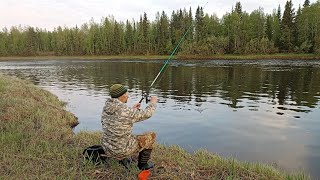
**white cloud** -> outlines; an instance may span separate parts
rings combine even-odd
[[[145,12],[148,14],[149,19],[154,20],[156,12],[165,11],[169,17],[170,17],[173,10],[186,8],[188,10],[191,6],[194,13],[198,5],[203,6],[207,1],[183,0],[161,0],[163,1],[153,0],[127,1],[127,0],[108,1],[104,0],[92,0],[88,1],[82,0],[38,0],[19,0],[15,1],[5,0],[1,0],[0,5],[0,28],[22,25],[23,26],[28,25],[42,28],[46,28],[50,30],[58,26],[75,26],[76,24],[80,25],[89,21],[92,17],[96,22],[100,22],[101,18],[112,15],[118,20],[124,21],[133,19],[138,20],[140,16]],[[280,4],[283,11],[286,0],[277,0],[273,1],[269,0],[262,0],[258,1],[254,0],[247,0],[241,2],[244,11],[250,12],[260,7],[264,8],[264,12],[269,13]],[[237,0],[227,0],[223,1],[213,0],[208,2],[207,6],[205,8],[205,12],[211,14],[215,13],[220,17],[227,12],[230,12],[231,9],[235,4]],[[304,0],[292,0],[297,9],[298,4],[303,4]]]

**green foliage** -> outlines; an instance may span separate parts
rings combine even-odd
[[[312,45],[309,41],[305,41],[300,45],[299,50],[299,52],[302,53],[308,53],[310,50],[312,46]]]
[[[288,1],[287,1],[284,12],[281,24],[282,35],[281,38],[281,50],[283,50],[285,52],[292,52],[294,48],[294,21],[295,15],[293,7],[292,0]]]
[[[242,13],[242,6],[240,2],[236,2],[235,11],[237,14],[241,15]]]
[[[309,6],[305,6],[302,10],[301,15],[299,15],[298,24],[298,40],[299,44],[301,44],[307,41],[311,43],[311,47],[309,52],[316,52],[319,47],[319,42],[320,26],[320,22],[318,17],[320,17],[320,2],[318,1],[318,2],[313,4]]]
[[[183,49],[182,54],[189,55],[194,55],[196,54],[204,56],[209,56],[217,54],[218,55],[225,54],[227,50],[228,46],[228,38],[224,37],[219,37],[211,36],[207,38],[205,39],[207,40],[200,42],[195,42],[188,44],[184,50]]]
[[[240,48],[243,46],[240,46],[240,35],[241,29],[240,24],[241,26],[241,20],[239,16],[236,12],[232,12],[231,14],[228,14],[223,17],[223,24],[222,24],[224,31],[224,36],[228,37],[229,39],[228,49],[227,52],[229,53],[233,53],[238,51],[238,48]]]
[[[195,18],[195,41],[197,42],[201,41],[204,37],[204,14],[203,9],[202,7],[198,7],[196,11]]]
[[[272,15],[273,24],[273,28],[272,39],[274,42],[276,47],[280,47],[281,43],[280,44],[281,32],[281,28],[280,30],[281,22],[281,13],[280,4],[277,11],[275,9]]]
[[[125,46],[126,54],[129,54],[133,53],[134,47],[134,30],[132,25],[127,19],[125,27],[125,34],[124,38],[125,42]]]
[[[266,27],[266,31],[265,33],[268,39],[271,40],[272,40],[273,32],[273,25],[272,27],[273,23],[273,20],[271,15],[269,15],[267,16]]]
[[[295,11],[293,7],[292,0],[286,2],[286,4],[283,15],[281,15],[281,8],[275,9],[272,14],[264,14],[262,7],[249,13],[244,11],[240,2],[236,2],[234,10],[226,14],[220,19],[214,14],[209,14],[205,13],[203,7],[197,7],[194,18],[193,18],[191,6],[189,11],[180,9],[172,12],[170,18],[164,11],[157,13],[155,21],[150,21],[146,13],[143,14],[138,21],[133,20],[124,22],[117,21],[111,16],[102,19],[100,23],[93,22],[93,19],[79,27],[77,26],[72,28],[59,26],[52,31],[31,27],[11,27],[10,29],[4,28],[0,33],[0,56],[49,56],[56,55],[60,56],[107,55],[167,55],[171,53],[189,27],[193,26],[176,53],[182,55],[194,54],[193,55],[234,54],[258,53],[259,54],[283,52],[316,53],[320,50],[319,36],[320,32],[320,5],[319,1],[311,4],[309,0],[305,0],[303,7]],[[262,47],[261,42],[265,43]],[[259,46],[254,47],[255,44]]]
[[[275,47],[274,48],[274,43],[267,38],[263,38],[260,40],[256,38],[255,39],[251,39],[249,43],[247,43],[245,51],[248,54],[264,54],[275,53],[277,51]]]
[[[169,54],[171,49],[170,34],[170,27],[169,20],[167,16],[163,10],[162,12],[159,20],[157,23],[157,32],[158,36],[156,38],[157,48],[160,55]]]

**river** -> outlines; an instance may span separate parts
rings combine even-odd
[[[150,95],[157,95],[160,100],[155,114],[149,120],[137,123],[134,128],[134,133],[141,133],[145,131],[155,131],[159,142],[167,145],[176,144],[191,152],[203,148],[225,157],[234,157],[240,160],[267,163],[282,168],[289,172],[303,170],[314,178],[320,178],[320,61],[284,60],[212,60],[208,61],[171,61],[161,79],[150,91]],[[131,106],[141,98],[141,92],[146,91],[165,61],[115,60],[53,60],[0,61],[0,73],[10,75],[29,80],[35,84],[55,94],[63,101],[67,102],[67,109],[74,113],[79,119],[80,124],[75,128],[75,132],[86,131],[101,131],[100,116],[105,101],[109,96],[108,89],[112,83],[123,83],[128,87],[130,95],[128,105]]]

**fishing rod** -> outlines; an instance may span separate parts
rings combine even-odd
[[[140,103],[144,100],[142,99],[146,99],[146,104],[147,104],[149,100],[148,95],[149,97],[149,91],[157,80],[158,78],[165,68],[175,53],[180,45],[182,43],[186,36],[189,32],[193,26],[193,25],[192,21],[191,24],[178,43],[172,52],[169,57],[165,62],[165,63],[162,67],[157,75],[154,79],[150,86],[149,86],[147,91],[143,93],[142,92],[142,97],[139,102]],[[203,10],[204,8],[208,3],[208,2],[204,5]]]

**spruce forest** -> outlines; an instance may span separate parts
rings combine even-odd
[[[102,55],[169,55],[192,23],[193,27],[182,44],[178,51],[178,55],[192,55],[209,56],[217,54],[263,54],[286,53],[305,53],[320,54],[320,1],[313,3],[307,0],[297,10],[293,6],[292,0],[286,2],[284,10],[279,6],[270,14],[264,12],[263,7],[248,13],[243,10],[241,3],[237,2],[230,12],[225,14],[222,18],[218,18],[214,13],[204,13],[203,7],[198,7],[194,13],[191,8],[187,9],[180,9],[172,12],[170,16],[163,11],[157,13],[154,21],[150,21],[146,13],[143,14],[138,21],[130,20],[123,22],[115,20],[112,16],[102,18],[100,23],[92,21],[75,27],[57,27],[51,31],[35,27],[9,27],[3,28],[0,32],[0,56],[46,56],[50,55],[63,56]]]

